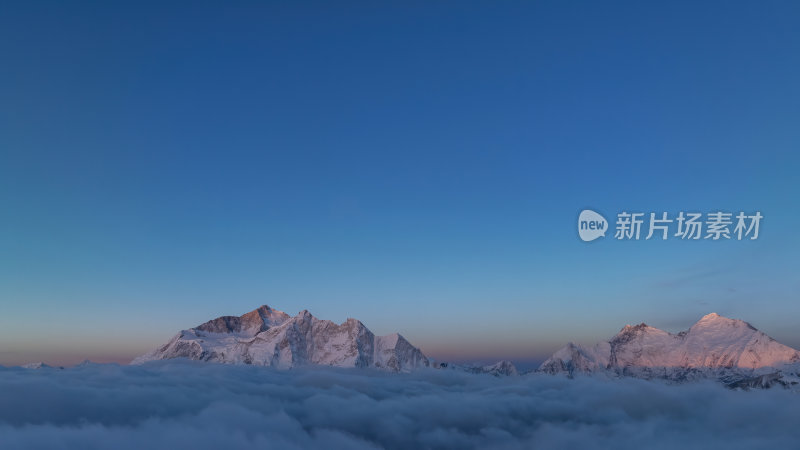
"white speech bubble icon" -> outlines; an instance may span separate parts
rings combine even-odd
[[[604,237],[608,227],[608,223],[604,217],[598,213],[588,209],[583,211],[579,214],[578,223],[578,234],[581,239],[586,242],[592,241],[600,237]]]

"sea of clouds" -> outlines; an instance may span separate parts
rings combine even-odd
[[[440,449],[531,448],[554,449],[599,448],[627,449],[794,448],[800,440],[800,396],[785,390],[732,391],[712,382],[673,386],[642,380],[569,379],[545,375],[499,378],[440,370],[397,375],[372,371],[325,368],[279,371],[263,367],[219,365],[184,361],[169,361],[138,366],[90,365],[63,370],[0,368],[0,448],[5,449],[263,449],[394,449],[421,448]]]

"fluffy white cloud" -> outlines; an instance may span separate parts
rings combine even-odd
[[[739,392],[711,383],[671,386],[640,380],[567,379],[542,375],[502,378],[433,370],[401,375],[360,370],[308,369],[281,372],[262,367],[216,365],[171,360],[138,367],[94,365],[64,370],[0,369],[0,448],[93,449],[227,448],[326,449],[418,448],[447,449],[492,448],[611,448],[618,449],[717,448],[738,449],[794,447],[800,439],[800,404],[795,394],[781,390]]]

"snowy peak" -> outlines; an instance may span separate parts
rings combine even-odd
[[[515,365],[511,361],[503,360],[496,363],[482,366],[453,364],[445,362],[441,362],[433,363],[432,366],[437,369],[444,370],[451,370],[476,374],[485,374],[497,377],[510,376],[518,376],[519,373]]]
[[[738,319],[733,319],[722,316],[716,313],[711,313],[702,317],[692,328],[699,326],[746,326],[752,328],[748,323]]]
[[[712,320],[721,319],[727,319],[715,312],[711,312],[700,319],[700,321]],[[729,319],[727,320],[731,320],[733,319]]]
[[[262,306],[241,316],[224,316],[211,320],[200,325],[195,328],[197,330],[212,333],[239,333],[253,336],[259,332],[264,331],[273,326],[278,325],[288,320],[290,316],[284,312],[273,309],[266,305]]]
[[[325,365],[341,367],[371,367],[389,371],[404,372],[429,365],[428,357],[398,334],[375,336],[363,323],[351,317],[341,324],[315,318],[307,309],[293,317],[265,305],[242,316],[223,316],[179,333],[163,346],[134,360],[131,364],[139,364],[153,360],[183,358],[222,363],[263,365],[281,368],[290,368],[305,365]]]
[[[632,376],[673,378],[686,377],[689,373],[724,370],[750,374],[767,371],[800,361],[800,352],[781,344],[742,320],[726,318],[714,312],[703,317],[689,329],[675,335],[644,324],[626,326],[610,340],[588,348],[570,344],[558,351],[540,366],[539,371],[550,373],[590,373],[603,371]]]
[[[627,325],[621,329],[619,332],[610,342],[623,343],[639,339],[645,339],[650,336],[659,337],[663,337],[669,335],[667,332],[647,325],[643,323],[636,325]]]
[[[519,373],[515,365],[511,361],[503,360],[493,364],[480,367],[480,373],[484,373],[489,374],[495,376],[518,376]]]
[[[687,352],[687,361],[690,365],[713,367],[736,367],[754,369],[765,367],[779,367],[784,364],[796,362],[800,359],[800,354],[794,349],[779,343],[773,339],[746,322],[738,319],[730,319],[713,313],[705,316],[682,335]]]
[[[43,362],[36,362],[34,363],[29,363],[21,365],[20,367],[26,369],[31,369],[35,370],[47,368],[51,368],[51,366]]]
[[[243,318],[247,318],[249,316],[253,316],[257,315],[266,325],[271,326],[278,325],[284,322],[290,318],[290,316],[284,312],[272,308],[266,305],[262,305],[262,306],[253,311],[243,316]]]
[[[539,367],[537,371],[552,374],[564,373],[570,375],[577,373],[589,373],[605,369],[609,366],[609,362],[611,355],[611,346],[609,342],[601,342],[590,348],[585,348],[571,342],[557,351]],[[625,332],[624,328],[620,333]]]

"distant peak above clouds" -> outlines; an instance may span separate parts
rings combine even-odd
[[[377,337],[359,321],[351,318],[340,324],[315,318],[307,309],[293,316],[265,305],[241,316],[222,316],[179,333],[163,346],[134,360],[131,364],[140,364],[148,361],[183,357],[196,360],[222,363],[249,364],[289,368],[305,365],[323,365],[341,367],[370,367],[397,372],[405,372],[430,365],[428,358],[398,333]]]
[[[340,367],[371,368],[394,372],[408,372],[422,368],[449,368],[475,373],[482,373],[498,376],[519,374],[511,362],[505,361],[485,366],[463,366],[431,361],[421,351],[398,333],[377,337],[359,320],[351,318],[340,324],[314,317],[307,309],[292,316],[266,305],[262,306],[241,316],[221,316],[190,329],[181,331],[163,346],[133,360],[131,364],[140,364],[157,360],[180,358],[220,363],[270,366],[284,369],[302,366],[319,365]]]
[[[35,370],[42,369],[49,369],[54,367],[42,362],[36,362],[34,363],[30,363],[21,365],[20,367],[26,369],[31,369]],[[59,369],[63,369],[63,367],[58,367]]]
[[[754,375],[762,375],[800,361],[800,352],[776,341],[743,320],[726,318],[715,312],[704,316],[686,331],[674,334],[649,326],[643,323],[635,326],[627,325],[611,339],[586,348],[571,343],[555,353],[539,367],[539,372],[572,374],[601,372],[650,378],[655,377],[679,380],[684,378],[699,377],[715,373],[731,373]]]
[[[393,372],[408,372],[426,368],[503,376],[516,376],[520,374],[510,360],[488,365],[469,366],[432,360],[398,333],[376,336],[360,320],[349,318],[340,324],[316,318],[306,309],[293,316],[265,305],[239,316],[222,316],[180,332],[162,346],[133,360],[131,365],[178,358],[217,363],[267,366],[283,369],[314,365],[350,368],[370,368]],[[624,326],[610,339],[588,347],[570,343],[557,351],[536,370],[540,373],[574,375],[581,374],[596,374],[664,379],[676,382],[699,379],[715,379],[733,387],[800,387],[800,352],[778,342],[744,321],[711,313],[704,316],[687,330],[674,334],[642,323]],[[27,365],[31,368],[48,368],[44,363]]]

